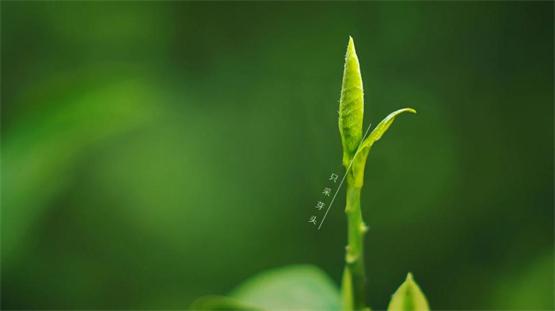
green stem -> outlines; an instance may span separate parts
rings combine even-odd
[[[346,207],[345,211],[347,216],[348,224],[348,244],[346,250],[346,268],[350,274],[352,294],[352,306],[354,310],[367,310],[366,299],[366,281],[364,261],[364,236],[367,230],[362,217],[360,202],[361,187],[357,185],[350,177],[347,181],[347,192]]]

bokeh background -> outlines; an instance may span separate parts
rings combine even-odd
[[[1,164],[2,308],[186,308],[198,295],[224,294],[250,276],[265,269],[299,263],[317,264],[338,283],[342,272],[346,232],[342,191],[319,232],[307,221],[331,172],[341,173],[337,113],[344,54],[349,34],[356,40],[366,92],[365,123],[375,123],[395,109],[411,105],[419,114],[402,116],[370,154],[363,198],[364,215],[370,228],[367,241],[368,297],[374,308],[383,308],[408,271],[412,271],[435,309],[553,309],[553,2],[465,2],[281,3],[45,1],[47,2],[1,2],[2,88]]]

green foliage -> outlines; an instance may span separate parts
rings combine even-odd
[[[362,132],[364,103],[362,78],[353,40],[350,36],[346,54],[339,110],[339,128],[343,149],[343,163],[348,173],[347,184],[346,212],[348,223],[348,244],[346,248],[345,262],[341,290],[341,295],[326,275],[313,266],[292,266],[265,272],[248,280],[226,297],[211,296],[199,299],[193,305],[194,309],[209,310],[233,309],[238,310],[293,310],[297,309],[310,310],[370,310],[366,303],[366,280],[364,262],[364,238],[367,228],[362,217],[360,198],[366,161],[373,144],[381,138],[401,113],[407,112],[416,113],[413,108],[405,108],[395,111],[382,120],[363,141]],[[390,310],[409,311],[428,311],[427,301],[409,273],[407,279],[394,295],[390,305]]]
[[[337,120],[347,36],[345,31],[353,31],[364,84],[364,134],[371,120],[374,128],[389,112],[408,105],[418,110],[418,115],[401,115],[383,140],[374,145],[367,166],[362,197],[362,212],[371,228],[365,238],[369,304],[376,310],[386,309],[392,294],[411,270],[433,308],[554,310],[553,247],[553,2],[450,2],[437,6],[429,3],[375,1],[320,4],[315,2],[262,3],[188,2],[86,2],[2,1],[2,238],[2,309],[183,309],[202,294],[225,294],[259,267],[276,267],[304,259],[324,269],[340,285],[345,234],[343,192],[339,195],[320,233],[303,224],[316,194],[309,188],[323,186],[322,175],[341,161]],[[456,278],[447,291],[444,282]]]
[[[405,112],[417,113],[413,108],[406,108],[395,111],[382,120],[365,139],[361,142],[363,115],[363,92],[362,79],[353,40],[350,36],[347,49],[340,104],[339,125],[343,148],[343,163],[347,171],[347,183],[346,212],[348,224],[348,242],[345,259],[346,263],[342,284],[343,310],[367,310],[366,298],[366,281],[364,261],[364,239],[367,229],[362,216],[360,196],[364,178],[364,171],[368,155],[374,143],[380,139],[390,127],[398,115]]]
[[[429,311],[429,306],[427,300],[420,288],[415,281],[411,273],[408,273],[406,279],[393,295],[388,307],[388,311]]]
[[[341,308],[339,291],[328,276],[316,267],[305,265],[299,265],[280,268],[264,272],[249,279],[230,293],[229,298],[223,297],[206,297],[198,300],[193,304],[192,309],[209,310],[220,310],[225,309],[244,310],[337,310]]]

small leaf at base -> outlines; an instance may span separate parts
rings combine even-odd
[[[426,298],[417,284],[414,280],[412,274],[409,272],[405,281],[397,290],[393,295],[387,310],[390,311],[430,311],[429,306]]]

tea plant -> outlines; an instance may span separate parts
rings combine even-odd
[[[353,40],[350,36],[346,54],[339,109],[339,129],[343,151],[342,162],[346,172],[346,212],[348,228],[348,241],[345,257],[345,265],[340,293],[324,273],[312,266],[290,266],[262,273],[248,280],[231,293],[228,297],[212,296],[200,298],[192,305],[192,309],[214,310],[371,310],[366,301],[366,282],[364,258],[364,235],[368,232],[362,216],[360,197],[364,179],[364,171],[368,155],[374,143],[380,139],[399,115],[405,112],[417,113],[413,108],[404,108],[391,113],[377,125],[367,137],[362,136],[363,126],[364,96],[362,78]],[[429,311],[428,301],[409,272],[406,279],[392,296],[388,309],[392,311]]]

